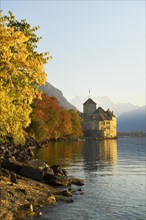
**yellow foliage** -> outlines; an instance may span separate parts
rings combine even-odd
[[[38,87],[46,82],[46,76],[43,65],[45,61],[41,54],[34,55],[28,48],[27,43],[31,36],[26,36],[23,31],[18,31],[13,27],[9,27],[7,24],[7,19],[4,20],[3,17],[0,17],[0,131],[2,137],[9,136],[13,137],[14,141],[18,143],[24,141],[24,129],[30,124],[30,120],[29,116],[31,112],[31,108],[30,105],[35,97],[39,96]]]

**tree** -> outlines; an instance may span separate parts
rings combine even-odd
[[[58,135],[59,116],[60,112],[60,108],[59,101],[54,97],[49,97],[46,93],[42,93],[41,98],[41,100],[36,98],[34,101],[33,106],[33,111],[31,115],[31,123],[28,129],[27,130],[32,137],[39,141],[41,140],[48,139],[57,138],[60,136],[60,132]]]
[[[62,107],[60,109],[60,118],[59,123],[58,130],[60,134],[60,138],[65,138],[69,137],[72,133],[72,126],[71,119],[69,111]]]
[[[76,110],[72,109],[70,110],[69,111],[71,120],[72,132],[72,136],[73,138],[82,137],[83,135],[83,133],[81,123],[82,120],[79,114]]]
[[[29,116],[32,110],[31,105],[34,98],[39,97],[40,93],[38,89],[39,86],[45,83],[46,79],[46,75],[44,70],[44,66],[51,57],[46,53],[40,53],[36,50],[38,41],[40,40],[35,33],[38,27],[31,28],[29,24],[25,20],[17,21],[14,16],[10,11],[8,16],[4,16],[0,15],[0,92],[1,96],[0,105],[0,127],[1,137],[3,138],[8,136],[13,137],[15,144],[18,144],[24,142],[24,130],[30,123],[30,118]]]
[[[28,129],[27,130],[28,132],[35,140],[40,141],[47,139],[65,139],[70,137],[75,138],[81,137],[83,135],[82,131],[81,122],[81,117],[80,117],[78,112],[74,110],[69,111],[64,108],[60,106],[59,101],[54,97],[49,97],[47,94],[43,93],[42,95],[42,99],[35,99],[34,102],[33,107],[33,111],[31,115],[31,123]]]

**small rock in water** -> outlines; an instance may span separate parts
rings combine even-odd
[[[66,196],[71,197],[72,196],[72,192],[69,190],[63,190],[62,193],[65,197]]]
[[[76,191],[74,190],[70,187],[69,189],[68,187],[68,191],[72,194]]]
[[[82,179],[76,178],[72,178],[72,179],[71,183],[77,185],[81,185],[79,186],[84,185],[84,181]]]
[[[54,195],[52,193],[48,193],[48,201],[51,205],[52,204],[56,203],[56,199]]]
[[[69,199],[68,198],[67,203],[73,203],[74,202],[73,199]]]
[[[42,212],[36,212],[37,217],[38,216],[41,216],[42,214]]]
[[[80,187],[78,190],[78,191],[82,192],[83,191]]]

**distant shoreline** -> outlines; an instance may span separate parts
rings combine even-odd
[[[133,137],[146,137],[146,132],[140,131],[136,131],[138,132],[118,132],[118,135],[116,136],[121,137],[128,137],[126,136]]]

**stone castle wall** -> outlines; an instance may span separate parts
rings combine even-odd
[[[85,106],[84,104],[83,110],[84,114],[90,115],[94,114],[93,113],[96,109],[96,105],[94,104],[86,104]]]

